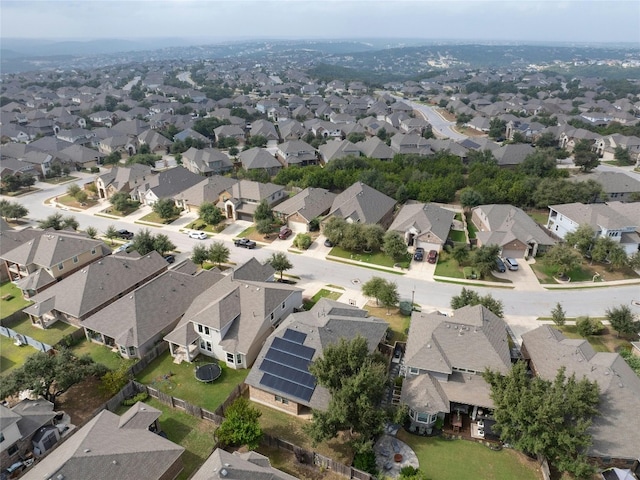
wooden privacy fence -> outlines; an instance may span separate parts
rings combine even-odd
[[[263,445],[288,451],[294,454],[298,460],[304,463],[315,465],[316,467],[329,470],[351,479],[366,480],[374,480],[374,477],[368,473],[362,471],[335,461],[332,459],[316,452],[310,451],[289,442],[264,433],[261,441]]]

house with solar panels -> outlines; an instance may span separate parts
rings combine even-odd
[[[323,356],[324,349],[342,339],[349,341],[359,335],[366,339],[370,352],[374,352],[384,340],[389,326],[384,320],[368,316],[368,312],[356,307],[323,298],[310,311],[294,313],[288,316],[269,337],[262,348],[245,382],[249,386],[250,400],[257,402],[293,415],[302,416],[310,415],[312,409],[327,410],[330,399],[330,393],[326,388],[316,384],[316,379],[309,371],[309,365],[316,359]]]

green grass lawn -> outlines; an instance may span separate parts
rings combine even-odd
[[[118,368],[123,364],[131,365],[136,362],[133,360],[127,360],[117,353],[112,351],[109,347],[97,343],[91,342],[86,339],[71,348],[75,355],[80,356],[87,354],[97,363],[102,364],[108,368],[114,370]]]
[[[469,239],[473,239],[476,238],[477,229],[471,220],[471,214],[467,212],[466,217],[467,226],[469,237]]]
[[[59,177],[47,178],[44,180],[46,183],[53,184],[60,184],[69,182],[78,179],[78,177],[70,176],[63,176]]]
[[[195,220],[187,225],[185,228],[191,230],[195,230],[207,232],[208,234],[212,235],[216,233],[219,233],[226,228],[226,223],[221,223],[217,225],[212,225],[204,223],[202,220]],[[199,229],[203,225],[205,226]]]
[[[607,327],[601,335],[592,335],[585,338],[595,350],[599,352],[616,352],[623,348],[631,348],[630,342],[623,338],[619,338],[614,334],[610,333],[609,329]],[[565,325],[560,327],[556,326],[553,327],[560,330],[567,338],[581,339],[585,339],[579,334],[575,325]],[[594,319],[598,319],[597,317],[593,317]]]
[[[250,236],[256,229],[256,227],[254,226],[250,226],[238,234],[237,233],[236,238],[244,238]]]
[[[304,302],[304,306],[305,310],[310,310],[320,299],[325,297],[331,300],[338,300],[342,294],[338,292],[334,292],[326,289],[322,289],[316,293],[311,299]]]
[[[462,222],[462,215],[459,211],[458,213],[455,213],[454,219],[458,221]]]
[[[548,220],[549,215],[548,211],[536,211],[535,210],[527,212],[529,216],[530,217],[537,223],[541,225],[546,225]]]
[[[0,375],[7,373],[16,368],[24,364],[24,363],[29,356],[37,352],[37,350],[27,345],[20,346],[16,346],[10,338],[0,335]]]
[[[111,206],[100,212],[103,213],[119,217],[124,217],[136,211],[139,207],[139,203],[135,201],[135,204],[131,205],[127,208],[125,210],[121,211],[116,210],[113,206]]]
[[[449,233],[449,239],[450,239],[454,242],[461,243],[465,243],[467,242],[465,234],[465,232],[461,230],[455,230],[451,229]]]
[[[77,328],[61,321],[57,321],[47,329],[41,329],[32,325],[28,315],[24,314],[24,318],[10,327],[11,328],[19,333],[29,336],[38,341],[54,346],[64,337],[77,330]]]
[[[212,412],[223,403],[235,387],[244,381],[250,371],[246,369],[238,370],[231,369],[221,362],[222,374],[215,382],[209,384],[200,382],[195,378],[194,371],[196,363],[188,363],[174,364],[171,355],[167,351],[154,360],[147,368],[136,377],[137,381],[158,389],[165,393],[203,408]],[[210,363],[216,360],[200,355],[197,360],[198,364]],[[167,379],[163,377],[170,375]]]
[[[464,278],[464,274],[462,268],[458,264],[456,260],[449,254],[443,250],[440,255],[437,263],[435,271],[435,275],[446,277],[455,278]]]
[[[407,254],[404,260],[397,262],[392,258],[380,251],[371,253],[359,252],[354,252],[343,249],[339,247],[333,247],[329,254],[341,258],[342,258],[385,267],[392,268],[397,264],[404,268],[408,268],[412,259],[411,255]]]
[[[174,221],[179,218],[179,214],[170,218],[166,219],[161,218],[156,212],[152,212],[144,216],[139,219],[138,222],[145,222],[163,224],[170,224]]]
[[[153,398],[149,398],[144,402],[155,408],[162,411],[159,421],[162,430],[166,433],[169,440],[185,448],[185,452],[182,455],[184,470],[178,475],[177,480],[187,480],[206,460],[213,451],[214,435],[217,425],[210,421],[197,418],[186,413],[163,404]],[[126,412],[129,408],[121,408],[116,412],[119,416]]]
[[[11,282],[4,282],[0,287],[0,314],[2,319],[28,306],[33,302],[24,299],[21,291],[16,285]],[[4,301],[5,296],[13,298]]]
[[[304,425],[306,425],[307,421],[293,416],[286,413],[275,410],[263,405],[251,402],[253,406],[262,412],[260,419],[260,424],[264,432],[272,436],[285,440],[305,449],[315,451],[332,459],[347,465],[351,463],[353,456],[353,451],[342,436],[313,446],[311,440],[303,430]]]
[[[554,278],[558,273],[559,268],[556,266],[549,266],[542,260],[531,265],[534,271],[538,277],[541,283],[552,284],[558,283]],[[596,272],[583,264],[583,265],[568,272],[568,276],[571,278],[571,282],[583,282],[592,281]]]
[[[483,445],[475,442],[464,440],[446,440],[441,437],[423,437],[409,434],[401,429],[398,434],[398,438],[411,446],[418,458],[421,471],[425,473],[427,478],[442,480],[474,480],[478,479],[487,480],[539,480],[541,475],[537,470],[536,462],[513,450],[505,449],[498,451],[494,451]]]
[[[390,315],[387,314],[388,309],[384,307],[375,307],[367,305],[365,308],[371,316],[379,318],[387,322],[392,333],[389,342],[392,346],[397,341],[403,342],[407,340],[407,334],[410,323],[410,316],[406,316],[401,314],[399,309],[390,309]]]

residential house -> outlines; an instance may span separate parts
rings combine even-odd
[[[560,368],[564,368],[567,376],[576,375],[576,382],[584,378],[597,383],[600,393],[600,401],[597,407],[599,414],[593,417],[591,426],[587,430],[591,437],[591,444],[587,448],[587,455],[598,462],[602,466],[636,469],[640,458],[640,418],[637,414],[640,409],[640,379],[625,361],[618,353],[596,352],[586,339],[569,339],[551,325],[544,325],[522,335],[522,353],[534,374],[548,381],[553,382]]]
[[[430,124],[422,118],[413,118],[409,117],[401,121],[399,125],[399,129],[401,133],[408,134],[417,134],[421,136],[424,132],[430,128]]]
[[[154,278],[85,319],[82,323],[87,339],[107,346],[118,351],[123,358],[141,358],[168,334],[172,331],[193,300],[221,278],[220,274],[214,271],[200,270],[194,275],[174,270],[169,270]]]
[[[174,480],[183,470],[182,454],[185,449],[160,435],[161,429],[158,419],[163,412],[139,401],[125,413],[119,416],[105,409],[100,412],[53,451],[33,466],[22,478],[26,480],[40,480],[44,478],[61,479],[81,479],[106,480],[135,478],[141,480]]]
[[[102,161],[105,155],[93,149],[80,145],[72,145],[59,152],[58,156],[66,160],[66,163],[72,165],[74,169],[78,170],[83,169],[87,169],[98,166]]]
[[[236,140],[239,145],[244,145],[245,141],[245,130],[237,125],[222,125],[214,129],[214,133],[215,137],[218,142],[224,138],[232,138]]]
[[[614,134],[596,139],[595,146],[597,152],[604,161],[610,161],[615,159],[615,151],[618,147],[626,149],[629,153],[632,160],[636,160],[640,158],[640,139],[636,136],[624,136],[620,134]]]
[[[199,141],[203,143],[205,147],[211,147],[212,143],[211,139],[190,128],[187,128],[176,134],[173,138],[174,142],[177,141],[181,141],[183,142],[190,138],[193,140]]]
[[[10,227],[4,219],[0,218],[0,281],[3,282],[20,278],[20,268],[10,276],[8,267],[4,259],[5,254],[42,235],[42,231],[36,229],[28,228],[17,230]]]
[[[258,205],[264,200],[272,207],[286,198],[286,193],[284,187],[270,183],[263,183],[246,180],[241,180],[233,185],[229,191],[225,192],[222,196],[224,200],[218,206],[224,211],[226,218],[231,218],[235,220],[242,220],[253,221],[253,216]]]
[[[321,158],[324,163],[328,163],[330,161],[348,156],[360,156],[361,152],[359,147],[348,140],[333,140],[319,146],[318,150]]]
[[[306,233],[310,231],[310,223],[314,220],[326,215],[329,211],[337,195],[325,189],[309,187],[305,189],[288,199],[273,208],[274,215],[281,220],[295,233]]]
[[[508,167],[521,164],[527,157],[535,152],[535,148],[529,144],[525,143],[523,144],[506,144],[493,151],[493,154],[499,166]]]
[[[432,151],[436,152],[443,151],[447,151],[452,154],[458,156],[463,162],[467,162],[468,153],[470,148],[462,144],[450,139],[437,139],[434,138],[426,140]],[[477,149],[478,145],[474,144]]]
[[[280,132],[280,136],[283,141],[299,140],[303,136],[306,134],[306,130],[302,124],[296,120],[286,120],[278,122],[278,128]]]
[[[396,203],[394,199],[361,182],[356,182],[336,197],[328,214],[323,223],[333,216],[344,218],[347,222],[358,223],[369,223],[373,224],[377,223],[385,227],[391,224]]]
[[[133,138],[129,136],[117,134],[117,135],[108,136],[98,141],[98,148],[99,152],[108,155],[118,152],[130,157],[136,154],[138,149],[137,144]]]
[[[290,480],[295,480],[297,478],[272,467],[269,458],[254,451],[250,451],[243,453],[236,451],[230,453],[220,448],[216,448],[199,469],[194,474],[190,480],[222,480],[226,478],[233,479]]]
[[[293,165],[301,166],[316,165],[318,161],[316,150],[312,146],[301,140],[291,140],[278,145],[276,152],[278,158],[285,167]]]
[[[228,193],[238,181],[238,180],[229,177],[217,175],[204,178],[201,182],[191,187],[186,189],[175,199],[178,206],[188,211],[192,208],[197,209],[204,203],[208,203],[219,204],[228,198]]]
[[[23,310],[30,318],[34,326],[45,328],[59,320],[78,327],[82,327],[82,321],[147,282],[167,269],[167,263],[156,251],[144,256],[128,255],[110,255],[87,265],[64,279],[32,297],[34,303]]]
[[[228,156],[219,150],[214,148],[206,148],[201,150],[193,147],[182,153],[182,161],[185,168],[191,172],[200,175],[207,176],[218,175],[233,170],[233,166],[232,162]]]
[[[426,139],[416,134],[408,134],[396,133],[391,139],[390,147],[393,152],[399,154],[407,154],[430,155],[433,153]]]
[[[375,136],[355,144],[359,149],[363,155],[369,158],[373,158],[383,160],[390,160],[393,158],[394,154],[393,150],[384,142]]]
[[[52,426],[55,430],[54,421],[56,414],[53,403],[41,398],[36,400],[24,399],[11,408],[0,404],[0,465],[7,467],[29,455],[33,450],[32,438],[41,430]],[[60,437],[59,432],[56,438],[46,446],[51,447]]]
[[[249,387],[250,400],[293,415],[302,416],[310,415],[311,409],[326,410],[330,400],[330,394],[327,388],[317,384],[315,377],[308,370],[310,363],[323,356],[324,349],[337,343],[342,339],[349,341],[358,336],[365,338],[370,352],[376,351],[385,338],[388,325],[384,320],[368,316],[368,312],[356,307],[323,298],[309,311],[294,313],[288,316],[265,342],[245,382]]]
[[[112,127],[115,122],[115,116],[112,112],[104,111],[92,112],[94,113],[89,114],[89,120],[94,123],[108,127]]]
[[[549,206],[550,212],[546,228],[561,238],[565,238],[566,234],[574,231],[582,224],[590,225],[593,229],[596,237],[606,237],[621,245],[629,256],[640,250],[640,210],[636,203],[609,202],[604,204],[590,204],[574,203]]]
[[[251,137],[260,136],[266,138],[269,146],[275,146],[279,139],[279,135],[276,129],[274,124],[266,120],[260,119],[255,121],[251,124],[250,135]]]
[[[456,310],[449,317],[438,313],[413,312],[404,356],[405,378],[402,385],[401,402],[409,408],[410,430],[428,434],[439,419],[450,422],[453,428],[463,426],[462,416],[468,416],[471,422],[477,422],[471,430],[472,435],[480,438],[491,435],[490,424],[492,411],[495,407],[491,394],[491,388],[482,375],[487,368],[507,375],[511,367],[511,359],[507,326],[503,320],[481,305],[464,307]],[[482,434],[478,424],[481,420],[483,425]]]
[[[141,133],[137,136],[138,142],[140,146],[144,145],[148,146],[152,154],[159,154],[161,155],[169,153],[173,141],[165,137],[153,129],[149,129]]]
[[[559,139],[560,147],[567,150],[567,151],[572,152],[578,142],[582,140],[586,140],[593,144],[596,141],[601,138],[601,136],[593,132],[583,129],[570,129],[561,133]]]
[[[160,199],[171,198],[179,202],[184,191],[203,181],[203,176],[191,172],[182,166],[178,166],[161,172],[156,175],[146,177],[143,181],[138,183],[131,192],[131,196],[139,201],[143,204],[151,206]]]
[[[270,177],[276,175],[282,168],[282,164],[270,153],[266,149],[258,147],[254,147],[238,153],[238,158],[242,164],[242,168],[248,171],[251,170],[264,170]]]
[[[42,230],[27,229],[19,234],[15,233],[10,235],[6,232],[2,232],[2,243],[14,248],[3,252],[1,257],[3,268],[11,279],[22,291],[25,297],[30,297],[67,277],[87,265],[100,259],[112,252],[101,240],[91,239],[85,234],[68,231]]]
[[[535,257],[539,251],[543,251],[555,245],[556,241],[537,224],[532,218],[519,208],[502,204],[480,205],[473,208],[471,220],[478,230],[476,234],[478,245],[498,245],[501,249],[502,256],[507,257],[524,258]]]
[[[174,330],[163,338],[170,344],[170,352],[177,363],[185,360],[191,363],[200,353],[226,363],[228,367],[236,369],[249,368],[253,363],[265,340],[274,328],[288,315],[302,305],[302,291],[289,285],[259,280],[235,279],[233,275],[221,278],[193,300]],[[258,274],[264,275],[269,272],[257,271]]]
[[[427,204],[421,203],[406,203],[400,210],[389,227],[389,231],[394,231],[400,233],[404,238],[408,246],[420,247],[427,251],[433,250],[441,251],[448,237],[455,215],[453,211],[441,207],[432,203]]]
[[[154,175],[150,166],[137,163],[135,163],[128,167],[120,166],[115,166],[105,173],[98,176],[95,181],[99,197],[105,199],[109,199],[114,193],[123,192],[130,194],[138,183],[146,182],[146,178]]]
[[[632,202],[640,200],[640,175],[636,178],[633,173],[605,171],[607,172],[596,171],[585,175],[575,176],[570,177],[569,180],[578,182],[592,180],[598,183],[602,186],[602,192],[606,195],[606,199],[599,195],[593,197],[593,203],[603,202],[609,200],[620,202]]]

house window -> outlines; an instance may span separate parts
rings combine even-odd
[[[204,340],[201,340],[200,343],[200,347],[203,351],[204,350],[206,349],[206,345]]]
[[[2,443],[5,439],[4,435],[1,431],[0,433],[0,443]]]
[[[203,326],[199,324],[197,325],[197,329],[199,333],[203,333]]]
[[[205,335],[209,335],[210,333],[209,327],[205,326],[204,329],[204,331]]]
[[[237,354],[236,357],[236,364],[242,364],[243,358],[242,359],[242,354]]]
[[[64,266],[63,263],[59,263],[57,267],[59,271],[60,270],[63,270]]]
[[[72,260],[73,260],[73,263],[78,263],[78,257],[76,256],[74,256]]]
[[[97,248],[92,248],[91,251],[91,255],[95,255],[97,250],[95,249]]]
[[[135,353],[135,348],[134,346],[130,346],[129,349],[129,356],[134,356],[136,352]]]
[[[126,347],[121,345],[119,348],[121,353],[122,354],[126,355],[127,354],[127,350]]]
[[[417,422],[426,423],[431,423],[431,416],[430,414],[418,412],[416,415],[416,418],[415,418]]]
[[[414,375],[418,375],[419,374],[419,370],[418,368],[410,367],[409,370],[410,374]]]
[[[283,302],[282,305],[282,309],[285,309],[286,306],[286,302]]]
[[[227,362],[230,363],[234,363],[234,360],[235,358],[233,353],[227,353]]]
[[[270,315],[270,320],[273,321],[274,319],[274,315],[273,311]]]
[[[18,451],[19,450],[17,445],[15,444],[8,448],[7,452],[9,456],[11,456],[15,455]]]
[[[212,346],[211,342],[206,341],[208,342],[206,342],[206,347],[207,351],[212,351]]]
[[[287,405],[289,404],[289,400],[285,398],[278,395],[275,395],[274,398],[275,401],[282,404]]]

